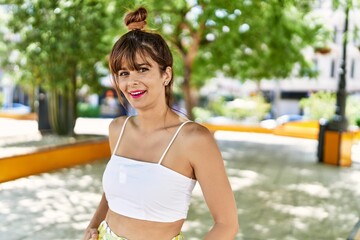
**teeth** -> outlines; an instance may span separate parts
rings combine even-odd
[[[139,91],[137,92],[132,92],[131,95],[139,95],[145,92],[143,91]]]

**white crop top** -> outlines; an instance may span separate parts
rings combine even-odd
[[[122,157],[115,154],[119,144],[129,117],[125,121],[118,140],[112,155],[103,175],[103,187],[109,208],[114,212],[129,217],[137,219],[159,222],[173,222],[187,217],[190,202],[191,194],[195,185],[196,181],[166,167],[161,164],[167,152],[183,126],[190,121],[184,122],[177,130],[158,163],[153,163]]]

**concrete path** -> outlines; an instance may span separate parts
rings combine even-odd
[[[264,134],[217,132],[215,136],[224,158],[227,170],[237,203],[241,230],[236,239],[243,240],[272,239],[305,240],[303,239],[320,240],[345,239],[360,216],[360,164],[355,164],[350,168],[341,168],[316,163],[316,141],[296,138],[282,137]],[[0,239],[9,240],[81,239],[82,233],[93,213],[101,197],[101,177],[107,161],[105,158],[94,163],[25,178],[0,184]],[[188,219],[183,229],[187,240],[203,239],[204,234],[212,224],[211,219],[198,186],[194,190]],[[104,129],[108,123],[104,123]]]

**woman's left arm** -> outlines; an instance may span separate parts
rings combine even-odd
[[[234,239],[239,229],[237,210],[235,199],[226,173],[223,160],[219,149],[212,134],[204,126],[197,125],[190,135],[189,147],[191,147],[189,159],[201,188],[206,202],[214,220],[214,225],[205,238],[207,240],[215,239],[230,240]]]

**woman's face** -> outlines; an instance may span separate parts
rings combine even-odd
[[[122,68],[118,71],[116,80],[121,91],[124,95],[128,101],[135,109],[139,110],[151,108],[159,105],[157,104],[162,104],[166,105],[165,92],[165,87],[164,83],[170,81],[172,72],[171,68],[168,66],[164,72],[160,71],[159,65],[149,57],[145,58],[145,59],[137,55],[136,60],[137,70],[135,69],[130,70],[130,69],[127,63],[122,64]]]

